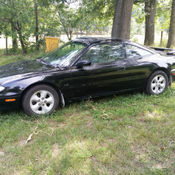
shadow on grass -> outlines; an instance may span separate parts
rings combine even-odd
[[[128,101],[128,99],[132,99],[132,97],[134,101],[138,101],[141,100],[142,102],[142,98],[149,98],[146,100],[150,101],[147,103],[152,103],[154,106],[154,102],[151,101],[151,99],[159,98],[159,99],[165,96],[168,98],[168,96],[171,97],[173,89],[171,88],[169,88],[165,93],[158,96],[152,96],[148,95],[142,91],[133,91],[121,92],[114,95],[103,96],[94,98],[78,100],[77,101],[69,102],[66,104],[65,108],[61,108],[56,110],[53,114],[49,115],[31,116],[26,115],[23,111],[22,109],[12,110],[0,111],[0,122],[3,122],[10,119],[11,120],[20,120],[20,119],[24,120],[33,121],[38,120],[44,118],[54,118],[55,116],[65,112],[71,108],[86,108],[85,106],[87,105],[89,101],[93,103],[93,105],[100,105],[103,103],[107,103],[111,101],[111,104],[116,98],[116,100],[120,99],[121,102]],[[124,107],[121,105],[119,105],[119,107]],[[138,105],[139,105],[142,103],[138,103]],[[138,96],[140,97],[135,97]]]
[[[39,119],[43,116],[29,116],[24,113],[22,109],[18,109],[14,110],[14,109],[12,110],[5,110],[0,112],[0,123],[5,122],[7,120],[21,120],[21,119],[23,120],[34,121]]]

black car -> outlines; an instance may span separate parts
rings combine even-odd
[[[123,91],[138,89],[146,90],[147,93],[152,94],[162,94],[168,86],[171,85],[173,79],[175,79],[175,60],[173,57],[163,56],[152,50],[129,41],[116,39],[94,38],[79,38],[68,43],[39,59],[30,61],[23,61],[5,65],[0,67],[0,110],[14,108],[22,106],[25,112],[29,115],[51,114],[58,106],[64,106],[66,102],[81,99],[92,97],[111,95]]]

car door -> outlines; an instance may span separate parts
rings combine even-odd
[[[91,64],[90,66],[86,66],[80,69],[77,68],[76,65],[72,67],[72,79],[70,83],[75,85],[73,85],[71,90],[74,92],[73,96],[75,97],[86,96],[98,96],[107,94],[111,94],[117,91],[122,90],[125,84],[126,76],[125,70],[125,66],[127,61],[125,58],[125,53],[123,47],[123,43],[118,41],[114,42],[110,42],[92,45],[88,50],[81,58],[80,60],[88,60],[92,63]]]
[[[151,66],[150,63],[148,63],[140,61],[142,58],[151,56],[153,53],[150,51],[146,49],[142,48],[138,46],[127,43],[125,43],[125,47],[126,53],[127,63],[125,67],[126,74],[128,75],[126,86],[127,86],[131,89],[139,89],[145,86],[146,84],[146,79],[147,79],[150,67]]]

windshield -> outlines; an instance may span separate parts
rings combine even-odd
[[[56,66],[62,67],[66,67],[71,65],[71,63],[73,63],[75,56],[81,52],[86,46],[85,44],[76,42],[70,42],[57,49],[52,52],[48,53],[47,55],[43,57],[43,61],[49,64]]]

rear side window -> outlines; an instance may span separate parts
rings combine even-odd
[[[109,63],[114,62],[121,59],[125,59],[124,58],[123,44],[119,42],[110,42],[112,43],[98,44],[96,45],[91,47],[82,57],[82,60],[89,60],[92,64]]]
[[[138,47],[132,45],[126,44],[125,49],[126,47],[126,54],[127,58],[138,58],[143,57],[149,55],[153,54],[152,53],[148,51]]]

